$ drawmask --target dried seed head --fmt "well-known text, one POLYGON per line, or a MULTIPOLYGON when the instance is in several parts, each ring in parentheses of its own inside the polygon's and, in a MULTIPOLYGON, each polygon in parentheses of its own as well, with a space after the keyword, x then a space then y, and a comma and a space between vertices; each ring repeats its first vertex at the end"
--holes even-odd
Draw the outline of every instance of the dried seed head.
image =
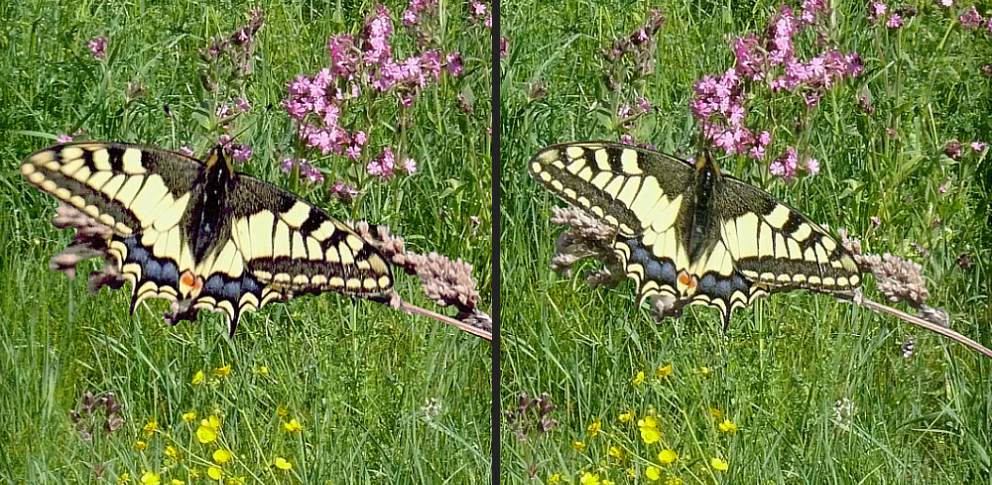
POLYGON ((919 309, 929 296, 921 266, 914 262, 886 253, 882 256, 874 255, 855 255, 856 260, 862 268, 869 269, 875 276, 878 289, 887 296, 890 301, 904 301, 919 309))

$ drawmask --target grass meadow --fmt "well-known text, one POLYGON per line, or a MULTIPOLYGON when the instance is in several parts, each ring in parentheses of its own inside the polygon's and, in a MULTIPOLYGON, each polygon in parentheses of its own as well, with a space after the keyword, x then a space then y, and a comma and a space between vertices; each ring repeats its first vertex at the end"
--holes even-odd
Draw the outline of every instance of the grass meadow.
MULTIPOLYGON (((128 316, 129 290, 87 292, 86 273, 98 264, 86 263, 74 281, 48 269, 48 259, 71 241, 71 232, 51 226, 55 200, 28 186, 17 171, 21 159, 66 134, 81 140, 127 141, 204 153, 226 133, 253 151, 240 170, 296 192, 340 218, 386 224, 418 253, 438 252, 473 264, 484 310, 489 300, 491 193, 489 146, 490 32, 465 4, 442 2, 412 33, 400 20, 407 3, 389 1, 395 59, 420 53, 426 45, 461 54, 461 73, 444 72, 418 91, 410 108, 401 108, 397 90, 380 93, 368 88, 342 112, 340 123, 349 130, 364 130, 369 138, 358 161, 304 147, 283 105, 289 83, 299 75, 312 76, 329 65, 328 38, 345 32, 359 38, 366 18, 375 12, 374 2, 252 2, 264 15, 260 30, 231 36, 250 23, 250 8, 239 2, 73 2, 35 1, 0 4, 0 131, 2 135, 0 180, 0 392, 0 483, 249 483, 487 483, 490 456, 490 355, 488 342, 427 319, 333 294, 301 298, 245 315, 233 341, 220 314, 203 313, 197 322, 170 327, 161 318, 168 304, 152 299, 128 316), (417 163, 415 175, 399 172, 386 181, 366 173, 366 164, 387 146, 417 163), (323 185, 279 169, 284 156, 307 158, 327 178, 323 185), (362 192, 352 204, 331 195, 334 180, 349 181, 362 192), (233 119, 217 111, 240 98, 251 106, 233 119)), ((415 276, 398 276, 397 290, 410 302, 432 309, 415 276)))
MULTIPOLYGON (((550 209, 564 204, 528 176, 526 163, 539 148, 552 143, 589 139, 617 140, 624 136, 690 157, 698 127, 690 112, 694 83, 707 75, 721 75, 735 65, 730 41, 749 32, 763 39, 781 1, 541 2, 518 0, 503 3, 502 27, 510 49, 503 64, 502 99, 502 407, 511 420, 502 427, 502 465, 507 482, 572 483, 988 483, 992 469, 992 363, 965 348, 894 320, 822 295, 799 292, 773 295, 736 314, 725 337, 716 310, 691 306, 680 320, 655 321, 636 302, 635 288, 629 279, 612 289, 590 289, 581 273, 559 276, 549 268, 560 228, 549 223, 550 209), (650 37, 647 70, 631 72, 625 61, 607 60, 603 53, 647 23, 656 7, 666 20, 650 37), (641 95, 653 106, 633 120, 621 120, 618 111, 641 95), (603 81, 608 76, 621 79, 618 88, 603 81), (912 339, 912 354, 904 357, 905 344, 912 339)), ((891 253, 921 264, 930 293, 928 304, 948 311, 953 328, 987 345, 992 344, 992 311, 989 306, 992 235, 992 167, 985 143, 992 139, 992 32, 967 16, 970 2, 954 0, 948 8, 933 0, 892 4, 873 20, 868 2, 830 2, 830 12, 795 38, 795 55, 805 60, 829 47, 860 55, 864 72, 832 84, 815 106, 807 107, 802 94, 754 82, 746 99, 748 128, 771 131, 773 138, 764 160, 719 155, 723 170, 766 189, 830 228, 847 228, 868 253, 891 253), (771 173, 771 163, 790 145, 821 163, 815 177, 801 171, 789 183, 771 173)), ((870 299, 883 300, 870 277, 863 288, 870 299)), ((799 13, 800 2, 785 2, 799 13)))

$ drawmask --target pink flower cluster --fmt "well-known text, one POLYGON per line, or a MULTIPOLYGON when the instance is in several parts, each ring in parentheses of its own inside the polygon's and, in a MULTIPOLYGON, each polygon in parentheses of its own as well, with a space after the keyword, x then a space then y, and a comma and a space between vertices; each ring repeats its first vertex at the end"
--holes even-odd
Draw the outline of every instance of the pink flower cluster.
POLYGON ((918 12, 916 8, 908 5, 905 5, 891 11, 886 3, 878 1, 874 1, 869 6, 868 17, 870 22, 875 24, 882 23, 888 28, 894 30, 898 29, 904 26, 905 20, 916 16, 918 12))
POLYGON ((250 159, 253 152, 251 147, 247 145, 239 143, 233 143, 233 138, 227 134, 219 136, 218 144, 222 146, 226 152, 230 154, 235 161, 243 163, 250 159))
MULTIPOLYGON (((320 150, 324 154, 344 155, 353 160, 358 160, 368 139, 364 132, 352 133, 340 123, 347 101, 360 97, 364 84, 379 92, 394 91, 405 108, 411 106, 417 94, 431 83, 439 80, 442 69, 455 76, 460 75, 463 70, 461 56, 458 52, 447 53, 443 63, 439 51, 430 50, 402 59, 394 59, 391 42, 394 29, 389 10, 380 4, 367 19, 360 38, 357 43, 351 35, 343 34, 331 37, 327 44, 331 65, 311 77, 301 75, 289 84, 284 106, 291 117, 298 122, 300 138, 309 146, 320 150)), ((413 0, 407 10, 419 18, 434 3, 427 0, 413 0)))
MULTIPOLYGON (((857 53, 843 53, 836 49, 829 48, 807 60, 800 59, 796 52, 796 36, 828 16, 828 8, 823 0, 805 0, 798 12, 785 5, 770 20, 764 34, 760 35, 750 33, 732 40, 731 46, 736 62, 735 67, 718 76, 706 75, 694 85, 695 94, 689 105, 693 114, 700 121, 703 137, 729 154, 745 154, 754 159, 763 159, 772 140, 771 134, 766 131, 757 134, 746 126, 747 111, 746 101, 756 82, 764 83, 774 92, 790 91, 801 94, 807 107, 818 104, 824 92, 842 80, 860 75, 864 68, 857 53)), ((790 147, 785 153, 774 161, 771 167, 772 173, 788 179, 794 175, 800 161, 795 149, 790 147)), ((817 173, 819 166, 814 158, 804 162, 809 174, 817 173)))
MULTIPOLYGON (((799 156, 795 147, 789 146, 784 153, 771 163, 769 169, 772 174, 781 177, 787 181, 792 179, 796 174, 799 164, 799 156)), ((817 159, 808 156, 804 161, 804 169, 811 175, 816 175, 819 171, 820 167, 817 159)))
POLYGON ((492 28, 492 18, 489 7, 486 3, 476 0, 471 0, 469 8, 469 15, 470 21, 477 23, 481 22, 486 28, 492 28))
POLYGON ((216 112, 216 116, 221 119, 227 118, 239 114, 246 113, 251 110, 251 105, 247 99, 243 98, 237 98, 233 104, 222 104, 217 107, 216 112))
MULTIPOLYGON (((386 147, 381 154, 368 163, 366 169, 369 174, 384 179, 391 178, 396 172, 397 168, 395 156, 392 150, 386 147)), ((410 175, 414 174, 417 170, 417 165, 415 160, 411 158, 406 158, 402 165, 403 171, 410 175)))
POLYGON ((432 8, 436 6, 436 0, 411 0, 406 10, 403 12, 402 17, 403 23, 408 26, 413 26, 419 24, 422 16, 432 8))
POLYGON ((984 25, 989 34, 992 34, 992 16, 986 18, 981 15, 975 6, 971 6, 963 13, 959 17, 959 21, 964 29, 969 30, 974 30, 980 28, 984 25))
POLYGON ((288 157, 283 159, 280 169, 285 173, 291 173, 295 167, 299 170, 300 175, 304 177, 308 182, 316 184, 324 182, 324 176, 321 171, 304 159, 293 159, 288 157))
POLYGON ((101 36, 100 37, 96 37, 88 41, 87 46, 91 54, 95 59, 102 60, 106 58, 106 51, 107 39, 101 36))

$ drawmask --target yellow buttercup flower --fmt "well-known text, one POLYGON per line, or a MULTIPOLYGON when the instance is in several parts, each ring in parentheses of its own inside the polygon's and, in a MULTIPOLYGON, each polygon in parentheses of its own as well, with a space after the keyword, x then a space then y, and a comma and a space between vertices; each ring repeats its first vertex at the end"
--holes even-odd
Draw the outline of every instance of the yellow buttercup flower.
POLYGON ((235 477, 230 477, 226 479, 225 484, 228 485, 244 485, 246 480, 246 477, 242 476, 237 476, 235 477))
POLYGON ((673 368, 672 364, 670 363, 662 367, 659 367, 656 371, 656 377, 661 378, 665 378, 672 374, 673 368))
POLYGON ((653 416, 646 416, 637 422, 642 440, 646 444, 652 444, 660 441, 661 436, 656 418, 653 416))
POLYGON ((117 483, 120 484, 128 483, 130 480, 130 476, 128 472, 124 472, 119 475, 117 479, 117 483))
POLYGON ((286 407, 282 406, 277 406, 276 411, 277 416, 283 418, 288 415, 288 410, 286 407))
POLYGON ((600 433, 602 427, 601 425, 601 421, 599 417, 596 417, 593 422, 589 424, 587 428, 587 432, 590 437, 594 437, 600 433))
POLYGON ((547 482, 550 485, 555 485, 561 482, 563 478, 561 473, 556 472, 548 477, 547 482))
POLYGON ((171 479, 170 481, 170 485, 185 485, 185 482, 181 480, 177 479, 171 479))
POLYGON ((585 450, 586 446, 586 445, 583 441, 577 440, 572 442, 572 446, 576 451, 581 452, 585 450))
POLYGON ((638 386, 642 385, 645 381, 646 379, 646 375, 644 371, 639 371, 635 376, 632 381, 632 382, 634 386, 638 386))
POLYGON ((139 451, 143 451, 147 448, 147 444, 146 442, 141 440, 137 440, 134 444, 133 446, 135 450, 139 451))
POLYGON ((620 422, 625 423, 629 423, 633 421, 636 417, 636 413, 633 411, 627 411, 621 414, 620 414, 618 418, 620 422))
POLYGON ((667 465, 675 462, 678 458, 677 452, 671 449, 664 449, 658 454, 658 458, 659 462, 663 465, 667 465))
POLYGON ((714 407, 710 407, 708 411, 711 416, 718 419, 723 417, 723 412, 719 409, 714 407))
POLYGON ((180 456, 179 451, 174 445, 167 445, 165 448, 164 453, 167 457, 174 460, 178 460, 180 456))
POLYGON ((615 482, 609 479, 604 479, 601 481, 601 485, 615 485, 615 482))
POLYGON ((661 475, 661 470, 657 467, 652 465, 647 467, 645 471, 645 477, 651 481, 655 481, 659 480, 661 475))
POLYGON ((286 471, 291 470, 293 466, 291 462, 286 459, 282 457, 277 457, 274 461, 274 466, 279 469, 286 471))
POLYGON ((197 417, 197 415, 196 411, 188 411, 190 412, 183 413, 182 416, 182 420, 185 422, 190 423, 195 421, 197 417))
POLYGON ((683 485, 683 482, 681 478, 675 476, 671 476, 666 480, 665 484, 668 485, 683 485))
POLYGON ((298 432, 302 431, 303 426, 294 418, 289 421, 282 424, 285 431, 289 433, 298 432))
POLYGON ((580 478, 579 483, 582 485, 601 485, 600 479, 598 475, 590 472, 585 472, 580 478))
POLYGON ((196 385, 202 383, 205 379, 205 374, 202 370, 198 370, 193 377, 191 381, 192 384, 196 385))
POLYGON ((712 457, 710 460, 710 466, 714 469, 718 471, 727 471, 729 468, 729 463, 717 457, 712 457))
POLYGON ((207 475, 210 479, 220 481, 223 477, 223 471, 220 466, 212 465, 207 469, 207 475))
POLYGON ((733 434, 738 430, 738 426, 733 422, 728 419, 724 419, 718 426, 721 432, 729 434, 733 434))
POLYGON ((161 485, 161 480, 160 475, 154 472, 150 471, 144 471, 140 479, 140 483, 143 485, 161 485))
POLYGON ((632 480, 636 478, 637 477, 637 473, 635 468, 631 467, 628 467, 625 472, 628 479, 632 480))
POLYGON ((611 446, 608 450, 608 456, 616 460, 621 461, 623 460, 623 450, 618 446, 611 446))
POLYGON ((259 366, 257 369, 257 373, 263 377, 267 377, 269 374, 269 370, 267 366, 259 366))
POLYGON ((212 457, 213 461, 219 465, 222 465, 228 462, 232 457, 231 452, 223 448, 219 448, 212 453, 212 457))
POLYGON ((231 372, 232 367, 230 363, 226 365, 221 367, 214 368, 213 373, 216 377, 221 378, 228 377, 231 372))
POLYGON ((711 371, 709 367, 704 366, 699 368, 699 370, 700 374, 704 377, 708 377, 709 376, 711 371))
POLYGON ((199 442, 203 444, 207 444, 216 440, 221 426, 221 423, 218 417, 212 415, 209 418, 201 420, 200 425, 196 431, 196 435, 199 442))
POLYGON ((158 424, 155 419, 151 419, 143 426, 142 430, 145 437, 151 437, 155 432, 158 428, 158 424))

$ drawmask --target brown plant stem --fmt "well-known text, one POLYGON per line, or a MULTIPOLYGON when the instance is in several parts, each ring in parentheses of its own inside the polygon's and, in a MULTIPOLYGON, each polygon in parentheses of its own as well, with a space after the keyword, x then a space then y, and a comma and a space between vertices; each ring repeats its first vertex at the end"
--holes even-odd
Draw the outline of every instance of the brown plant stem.
POLYGON ((870 300, 859 294, 851 295, 854 303, 869 309, 878 313, 884 313, 893 316, 913 325, 917 326, 953 340, 992 359, 992 351, 979 343, 949 328, 934 323, 892 307, 870 300))
POLYGON ((491 332, 485 330, 453 318, 409 303, 402 300, 399 304, 399 309, 413 315, 418 315, 434 319, 438 321, 455 327, 461 330, 489 341, 493 340, 491 332))

